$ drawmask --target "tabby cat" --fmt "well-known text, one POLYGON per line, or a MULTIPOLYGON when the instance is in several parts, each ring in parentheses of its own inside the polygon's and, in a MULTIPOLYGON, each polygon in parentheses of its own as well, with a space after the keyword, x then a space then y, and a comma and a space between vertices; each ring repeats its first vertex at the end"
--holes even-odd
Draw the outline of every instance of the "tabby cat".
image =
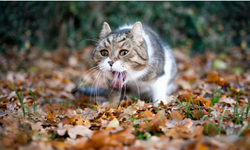
MULTIPOLYGON (((119 100, 124 98, 124 95, 132 95, 141 99, 152 99, 154 101, 160 100, 157 102, 163 101, 166 105, 169 101, 165 97, 173 92, 174 82, 177 72, 177 65, 171 49, 160 39, 159 35, 150 28, 146 26, 142 26, 142 22, 137 22, 133 25, 126 25, 121 27, 114 31, 112 31, 108 23, 104 22, 100 35, 100 39, 92 52, 93 59, 93 63, 108 81, 108 92, 101 94, 107 96, 110 103, 119 102, 119 100)), ((88 89, 81 89, 80 92, 91 95, 88 89)))
POLYGON ((109 93, 108 102, 119 102, 119 100, 123 98, 123 93, 127 95, 133 95, 142 99, 152 98, 153 101, 162 100, 166 105, 169 101, 165 97, 173 92, 174 85, 174 81, 177 74, 177 65, 171 49, 160 39, 159 35, 150 28, 146 26, 143 26, 141 22, 137 22, 133 25, 126 25, 121 27, 114 31, 112 31, 108 23, 104 22, 100 35, 100 39, 93 51, 93 62, 104 75, 107 79, 109 84, 109 93))

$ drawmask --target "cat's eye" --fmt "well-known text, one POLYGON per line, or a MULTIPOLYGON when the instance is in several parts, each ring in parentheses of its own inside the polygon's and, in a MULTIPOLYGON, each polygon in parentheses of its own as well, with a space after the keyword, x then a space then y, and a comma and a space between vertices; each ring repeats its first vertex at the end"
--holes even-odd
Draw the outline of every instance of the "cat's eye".
POLYGON ((119 53, 120 56, 125 56, 128 52, 128 50, 121 50, 119 53))
POLYGON ((109 53, 107 50, 101 50, 100 52, 102 56, 103 56, 107 57, 109 53))

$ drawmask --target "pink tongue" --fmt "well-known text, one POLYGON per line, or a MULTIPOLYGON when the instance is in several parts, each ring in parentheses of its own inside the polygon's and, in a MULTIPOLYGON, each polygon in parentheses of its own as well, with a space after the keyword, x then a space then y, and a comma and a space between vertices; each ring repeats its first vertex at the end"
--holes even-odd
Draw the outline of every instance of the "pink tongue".
POLYGON ((113 87, 122 87, 123 85, 123 74, 118 72, 115 72, 114 75, 112 82, 113 87))

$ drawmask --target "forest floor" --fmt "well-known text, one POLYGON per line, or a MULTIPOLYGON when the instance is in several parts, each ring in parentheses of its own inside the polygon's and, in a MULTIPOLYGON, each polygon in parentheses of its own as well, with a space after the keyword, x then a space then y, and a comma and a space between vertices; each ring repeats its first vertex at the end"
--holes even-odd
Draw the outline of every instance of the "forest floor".
MULTIPOLYGON (((161 149, 174 150, 183 149, 187 150, 232 149, 250 149, 250 120, 249 116, 250 102, 250 53, 237 47, 229 48, 227 53, 219 53, 215 54, 208 52, 202 55, 189 56, 183 51, 174 48, 174 54, 177 60, 179 72, 176 81, 176 90, 172 95, 166 97, 171 101, 167 106, 162 103, 155 107, 150 103, 135 98, 121 101, 119 107, 114 107, 108 103, 103 106, 90 104, 89 99, 95 99, 82 94, 72 95, 71 91, 81 83, 81 77, 90 82, 85 86, 90 86, 98 80, 92 73, 82 74, 91 68, 90 57, 92 46, 88 46, 81 50, 73 51, 62 49, 53 52, 39 51, 35 47, 29 50, 16 53, 10 50, 5 54, 0 56, 0 149, 18 149, 22 150, 35 149, 56 149, 60 150, 83 149, 161 149)), ((99 86, 105 85, 105 80, 99 80, 99 86)), ((104 98, 97 99, 105 102, 104 98)))

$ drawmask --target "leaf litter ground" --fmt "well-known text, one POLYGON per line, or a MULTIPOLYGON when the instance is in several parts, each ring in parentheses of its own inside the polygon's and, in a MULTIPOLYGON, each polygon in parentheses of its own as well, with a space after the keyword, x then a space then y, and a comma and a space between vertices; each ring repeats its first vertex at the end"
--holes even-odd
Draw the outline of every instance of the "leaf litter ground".
POLYGON ((182 51, 175 49, 174 54, 177 60, 179 72, 176 82, 176 91, 170 96, 166 97, 172 102, 165 106, 159 99, 159 105, 155 106, 149 101, 143 101, 135 97, 122 100, 119 107, 109 103, 99 105, 107 100, 102 97, 90 97, 83 94, 72 95, 71 91, 79 85, 89 87, 93 86, 105 88, 105 80, 98 77, 94 70, 84 73, 93 66, 89 63, 92 47, 88 46, 82 50, 72 51, 63 49, 53 52, 44 51, 41 55, 36 48, 26 51, 22 51, 17 54, 10 50, 7 54, 0 56, 0 128, 0 149, 57 149, 61 150, 100 149, 168 149, 175 150, 182 149, 189 150, 196 149, 200 150, 217 149, 249 149, 250 129, 249 109, 250 73, 250 53, 244 53, 237 47, 229 49, 229 53, 216 54, 210 53, 190 57, 182 51), (97 104, 91 104, 96 98, 97 104))

